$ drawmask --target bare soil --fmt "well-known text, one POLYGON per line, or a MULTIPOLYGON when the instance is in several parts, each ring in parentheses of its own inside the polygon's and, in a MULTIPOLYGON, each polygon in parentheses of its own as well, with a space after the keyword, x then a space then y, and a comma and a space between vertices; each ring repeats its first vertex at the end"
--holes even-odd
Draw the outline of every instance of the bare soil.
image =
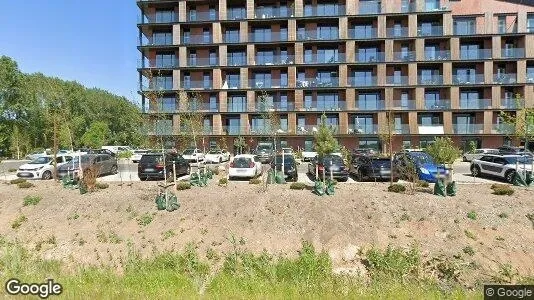
POLYGON ((219 253, 231 251, 233 247, 232 236, 246 249, 256 252, 266 250, 273 254, 295 255, 300 248, 302 240, 308 240, 318 249, 328 251, 337 267, 358 267, 360 255, 373 246, 384 248, 389 245, 405 247, 417 246, 426 257, 461 255, 463 261, 476 265, 474 274, 492 274, 499 271, 499 264, 510 264, 521 275, 534 276, 534 224, 525 215, 534 213, 534 191, 517 188, 512 196, 493 196, 489 185, 459 185, 457 196, 444 198, 420 191, 413 195, 388 193, 387 183, 337 184, 335 196, 316 196, 309 190, 290 190, 288 185, 271 185, 265 193, 259 192, 260 187, 243 182, 230 182, 228 187, 219 187, 213 179, 209 186, 176 192, 181 207, 175 212, 157 211, 154 201, 158 189, 156 182, 138 182, 129 186, 110 183, 110 188, 83 195, 77 190, 64 189, 59 182, 35 182, 35 188, 21 189, 6 182, 0 183, 0 234, 9 240, 17 240, 46 258, 61 259, 69 265, 101 264, 119 266, 131 242, 145 257, 159 251, 172 250, 180 251, 189 243, 194 243, 203 256, 209 247, 219 253), (23 198, 27 195, 39 195, 43 197, 38 205, 23 206, 23 198), (27 218, 18 229, 12 228, 13 221, 23 214, 27 218), (463 249, 469 245, 474 251, 474 255, 465 254, 463 249), (143 214, 150 223, 146 225, 139 224, 143 214), (476 212, 476 220, 468 219, 467 213, 476 212))

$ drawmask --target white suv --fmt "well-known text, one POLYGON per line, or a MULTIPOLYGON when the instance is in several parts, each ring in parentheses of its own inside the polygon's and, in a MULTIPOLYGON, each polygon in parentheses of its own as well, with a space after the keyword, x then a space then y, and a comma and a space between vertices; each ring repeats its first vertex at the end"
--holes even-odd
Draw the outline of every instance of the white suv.
MULTIPOLYGON (((53 177, 54 167, 53 156, 48 155, 39 157, 30 162, 19 167, 16 175, 21 178, 49 180, 53 177)), ((68 155, 61 155, 57 157, 57 165, 58 167, 72 160, 74 156, 68 155)))
POLYGON ((474 159, 471 164, 471 172, 474 177, 482 176, 484 175, 498 177, 504 179, 509 183, 513 183, 514 176, 517 171, 522 172, 532 173, 532 158, 526 156, 512 155, 485 155, 478 159, 474 159))

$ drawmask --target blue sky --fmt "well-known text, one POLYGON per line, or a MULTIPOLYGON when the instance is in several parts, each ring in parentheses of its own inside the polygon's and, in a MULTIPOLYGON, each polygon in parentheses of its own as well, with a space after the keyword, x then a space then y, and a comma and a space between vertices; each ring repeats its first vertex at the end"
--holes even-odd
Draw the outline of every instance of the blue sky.
POLYGON ((88 87, 98 87, 131 99, 138 98, 136 93, 138 76, 136 69, 139 53, 136 48, 136 38, 138 34, 136 25, 138 12, 135 0, 8 0, 2 2, 0 13, 1 24, 0 29, 0 55, 8 55, 17 61, 21 70, 26 73, 41 72, 46 75, 58 77, 67 80, 75 80, 88 87))

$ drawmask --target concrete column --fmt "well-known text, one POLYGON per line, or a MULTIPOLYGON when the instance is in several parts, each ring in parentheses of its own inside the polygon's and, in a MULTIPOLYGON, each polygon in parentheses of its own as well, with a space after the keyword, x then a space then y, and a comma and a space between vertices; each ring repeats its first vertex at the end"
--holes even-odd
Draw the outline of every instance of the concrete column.
POLYGON ((493 117, 493 111, 489 111, 487 110, 485 111, 484 111, 483 130, 483 134, 490 134, 492 133, 493 117))
POLYGON ((443 65, 443 84, 448 85, 452 84, 452 63, 450 62, 444 62, 443 65))
POLYGON ((493 86, 491 87, 492 91, 492 108, 499 109, 497 108, 501 108, 501 87, 499 86, 493 86))
POLYGON ((417 112, 415 111, 410 111, 408 112, 409 124, 410 134, 417 134, 419 133, 418 128, 419 127, 418 125, 417 112))
POLYGON ((355 41, 352 40, 351 42, 350 40, 346 42, 346 54, 345 52, 346 58, 346 62, 349 63, 354 63, 355 61, 355 41))
POLYGON ((249 112, 255 112, 256 110, 256 102, 255 95, 256 95, 255 91, 253 91, 249 90, 248 92, 247 90, 247 108, 249 112))
POLYGON ((452 15, 451 13, 447 13, 443 15, 443 35, 447 36, 453 34, 453 22, 452 15))
POLYGON ((187 48, 185 47, 179 47, 179 66, 182 67, 186 67, 187 65, 188 59, 187 52, 187 48))
POLYGON ((517 22, 517 29, 519 33, 527 32, 527 11, 518 11, 517 22))
POLYGON ((524 89, 525 90, 524 95, 525 100, 525 104, 527 108, 534 108, 534 86, 530 84, 528 85, 526 85, 524 89))
POLYGON ((219 65, 222 66, 226 66, 227 64, 227 45, 220 45, 219 48, 219 65))
POLYGON ((492 84, 493 82, 493 61, 485 61, 484 64, 484 80, 486 84, 492 84))
POLYGON ((247 19, 253 19, 255 18, 254 7, 254 0, 246 0, 246 7, 247 15, 247 19))
POLYGON ((298 89, 296 90, 295 91, 295 109, 298 111, 303 109, 303 96, 304 98, 303 90, 299 89, 298 89))
POLYGON ((411 85, 416 85, 418 84, 418 80, 417 71, 418 73, 417 67, 417 63, 409 63, 408 66, 408 76, 409 76, 408 80, 408 84, 411 85))
POLYGON ((384 86, 386 83, 386 65, 384 64, 379 64, 377 67, 377 84, 380 86, 384 86))
POLYGON ((459 38, 455 37, 454 37, 450 39, 450 46, 451 56, 451 60, 458 60, 460 57, 460 45, 459 38))
POLYGON ((225 0, 219 0, 219 4, 217 8, 218 8, 219 16, 219 20, 226 20, 227 18, 227 11, 226 9, 227 5, 227 1, 225 0))
POLYGON ((186 22, 187 20, 186 2, 187 1, 182 1, 178 3, 179 11, 179 16, 178 14, 179 19, 179 22, 186 22))
POLYGON ((222 76, 221 71, 219 68, 215 68, 214 70, 213 68, 213 89, 220 89, 222 86, 222 76))
POLYGON ((297 30, 296 25, 296 20, 294 19, 289 19, 288 22, 288 41, 296 41, 297 30))
POLYGON ((303 59, 304 55, 304 51, 303 44, 304 43, 298 42, 296 43, 295 44, 295 63, 297 64, 301 64, 305 61, 303 59))
POLYGON ((221 24, 217 22, 212 24, 213 26, 213 42, 214 44, 221 43, 222 41, 222 39, 221 24))
POLYGON ((288 87, 291 88, 295 88, 296 86, 296 68, 295 66, 292 66, 288 67, 288 87))
POLYGON ((255 65, 255 48, 254 44, 247 44, 247 63, 250 65, 255 65))
POLYGON ((492 44, 492 48, 493 56, 494 59, 501 58, 501 37, 499 36, 493 36, 492 44))
POLYGON ((534 36, 533 34, 529 34, 525 36, 525 43, 526 47, 525 51, 526 53, 526 57, 534 57, 534 36))
POLYGON ((295 112, 292 112, 288 113, 288 133, 291 134, 295 134, 296 132, 296 114, 295 112))
POLYGON ((173 35, 173 45, 179 45, 181 41, 181 32, 180 25, 178 24, 177 24, 173 25, 172 33, 173 35))
POLYGON ((240 30, 239 28, 240 41, 241 43, 245 43, 248 42, 248 23, 247 21, 244 21, 240 22, 240 30))
POLYGON ((459 109, 460 107, 459 99, 460 95, 459 91, 459 87, 454 86, 450 88, 451 108, 452 109, 459 109))
POLYGON ((419 110, 425 110, 424 99, 424 88, 420 87, 417 87, 415 90, 415 95, 416 109, 419 110))
POLYGON ((180 119, 179 114, 174 114, 172 117, 172 131, 173 135, 178 135, 180 132, 180 119))
POLYGON ((355 102, 355 89, 353 88, 347 88, 346 91, 346 109, 349 110, 354 110, 356 109, 355 102))
POLYGON ((423 61, 425 60, 425 56, 424 49, 425 49, 424 44, 424 39, 418 38, 415 43, 416 53, 416 60, 419 61, 423 61))
POLYGON ((526 60, 518 60, 517 63, 517 83, 525 83, 526 81, 526 60))
POLYGON ((408 24, 409 28, 408 29, 408 33, 410 37, 417 37, 418 33, 417 19, 417 15, 415 14, 412 14, 408 15, 408 24))
POLYGON ((444 133, 447 134, 453 134, 453 129, 452 111, 444 111, 443 113, 443 117, 444 133))
POLYGON ((344 87, 348 86, 347 73, 347 65, 340 65, 338 75, 339 73, 339 85, 340 87, 344 87))
POLYGON ((393 44, 394 44, 392 39, 386 39, 385 42, 385 60, 386 62, 390 62, 393 61, 394 57, 394 51, 393 44))
POLYGON ((302 17, 304 9, 303 0, 295 0, 294 3, 294 7, 295 13, 294 13, 296 17, 302 17))
POLYGON ((180 70, 173 70, 173 90, 179 90, 181 88, 180 85, 180 70))
POLYGON ((349 37, 348 32, 348 21, 347 17, 340 17, 339 20, 339 38, 342 39, 346 39, 349 37))
POLYGON ((249 86, 248 68, 240 68, 240 80, 241 88, 245 89, 249 87, 249 86))
POLYGON ((378 26, 377 30, 378 38, 386 38, 386 16, 384 15, 379 15, 378 18, 378 26))
POLYGON ((227 91, 220 91, 219 94, 219 112, 227 112, 227 91))
POLYGON ((221 114, 214 114, 213 117, 213 134, 215 135, 219 135, 223 134, 222 125, 222 121, 221 114))

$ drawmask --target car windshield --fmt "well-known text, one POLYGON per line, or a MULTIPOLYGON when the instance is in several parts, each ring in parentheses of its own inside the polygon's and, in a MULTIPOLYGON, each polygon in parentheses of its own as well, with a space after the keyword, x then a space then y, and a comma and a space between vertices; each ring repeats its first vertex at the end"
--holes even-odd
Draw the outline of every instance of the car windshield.
POLYGON ((411 157, 413 158, 416 163, 421 164, 433 164, 435 163, 432 157, 428 154, 424 152, 410 152, 411 157))
POLYGON ((533 161, 533 159, 534 158, 522 156, 524 157, 507 157, 505 158, 509 165, 510 164, 517 164, 515 163, 522 164, 527 164, 531 165, 533 161))
POLYGON ((30 162, 29 164, 46 164, 53 160, 52 159, 51 157, 40 157, 30 162))
POLYGON ((183 153, 183 155, 190 155, 194 153, 194 149, 186 149, 183 153))
POLYGON ((257 148, 258 151, 269 150, 270 150, 273 148, 269 145, 259 145, 257 148))
MULTIPOLYGON (((284 157, 284 164, 292 164, 294 163, 294 159, 293 156, 289 156, 289 155, 284 157)), ((282 157, 281 155, 277 155, 275 160, 275 164, 281 164, 282 162, 282 157)))
POLYGON ((212 150, 207 153, 209 154, 221 154, 221 150, 212 150))
POLYGON ((334 165, 338 165, 343 164, 343 162, 342 158, 336 155, 332 155, 330 156, 326 156, 319 160, 322 163, 327 165, 331 164, 334 165))

